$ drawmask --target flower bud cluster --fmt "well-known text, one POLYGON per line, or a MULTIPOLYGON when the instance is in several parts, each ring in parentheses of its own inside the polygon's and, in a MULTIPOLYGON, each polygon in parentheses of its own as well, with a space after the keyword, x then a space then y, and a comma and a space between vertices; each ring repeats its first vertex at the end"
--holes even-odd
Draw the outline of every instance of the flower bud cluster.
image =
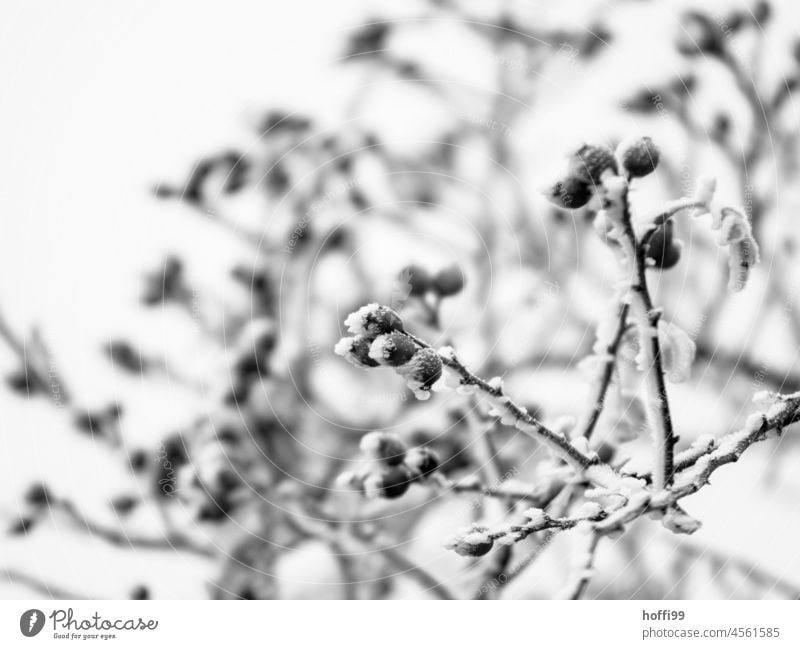
POLYGON ((440 463, 436 454, 428 447, 418 447, 410 448, 396 435, 376 430, 364 436, 359 444, 368 461, 358 470, 341 474, 338 481, 341 485, 356 489, 370 498, 380 498, 393 499, 404 495, 412 483, 427 479, 439 469, 440 463))
POLYGON ((364 368, 372 368, 383 366, 392 368, 405 379, 408 386, 414 393, 416 397, 422 400, 429 398, 432 387, 442 376, 443 365, 438 353, 433 349, 419 347, 412 337, 405 333, 402 321, 395 311, 388 307, 372 303, 349 315, 345 322, 348 329, 354 336, 342 338, 335 347, 335 352, 356 366, 364 368))

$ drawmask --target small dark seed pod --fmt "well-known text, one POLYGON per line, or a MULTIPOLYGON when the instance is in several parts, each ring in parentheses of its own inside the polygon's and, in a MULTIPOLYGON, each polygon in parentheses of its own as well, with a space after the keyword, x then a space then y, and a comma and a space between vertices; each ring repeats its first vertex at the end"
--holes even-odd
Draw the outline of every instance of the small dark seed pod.
POLYGON ((660 150, 654 143, 650 137, 644 137, 623 141, 618 149, 618 155, 626 172, 633 178, 638 178, 643 177, 651 173, 657 168, 660 157, 660 150))
POLYGON ((375 486, 377 487, 380 496, 389 499, 398 498, 406 493, 410 485, 411 477, 408 471, 403 465, 385 468, 381 473, 375 486))
POLYGON ((664 225, 657 228, 647 243, 646 257, 654 262, 654 266, 664 270, 670 269, 676 265, 680 259, 681 251, 680 245, 674 239, 673 232, 674 226, 671 220, 664 225))
POLYGON ((400 274, 400 278, 406 280, 410 288, 410 296, 421 296, 428 292, 431 288, 431 277, 427 270, 420 266, 413 264, 403 269, 400 274))
POLYGON ((601 145, 591 145, 585 144, 574 153, 570 159, 568 171, 569 175, 580 179, 592 186, 600 184, 602 176, 605 171, 609 170, 618 175, 617 162, 613 152, 609 147, 601 145))
POLYGON ((352 364, 358 367, 378 367, 379 363, 374 359, 370 355, 372 341, 367 337, 360 335, 341 339, 335 347, 335 353, 342 356, 352 364))
POLYGON ((547 191, 546 196, 552 203, 559 207, 566 209, 578 209, 586 205, 592 197, 592 186, 584 180, 575 176, 569 176, 563 180, 558 181, 547 191))
POLYGON ((400 438, 393 434, 381 431, 375 431, 364 436, 361 441, 360 446, 364 453, 388 466, 396 466, 402 464, 406 458, 406 453, 407 449, 406 445, 400 438))
POLYGON ((434 291, 443 297, 455 295, 461 291, 465 284, 464 275, 455 264, 438 272, 434 277, 432 281, 432 286, 434 291))
POLYGON ((413 357, 417 350, 417 346, 410 337, 403 333, 399 332, 395 332, 377 337, 370 347, 370 357, 378 363, 396 367, 406 364, 413 357))
POLYGON ((441 378, 443 370, 443 364, 437 352, 430 348, 424 348, 417 351, 409 362, 397 370, 406 377, 408 384, 413 390, 418 391, 428 392, 437 381, 441 378))
POLYGON ((415 447, 406 453, 405 463, 415 477, 427 477, 437 471, 440 465, 439 459, 435 452, 427 447, 415 447))

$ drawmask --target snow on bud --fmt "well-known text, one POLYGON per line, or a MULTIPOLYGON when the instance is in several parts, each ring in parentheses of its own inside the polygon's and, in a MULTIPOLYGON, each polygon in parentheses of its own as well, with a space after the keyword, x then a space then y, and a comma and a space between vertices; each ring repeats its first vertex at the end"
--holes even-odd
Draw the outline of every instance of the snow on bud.
POLYGON ((397 331, 388 334, 384 334, 379 336, 373 341, 369 351, 369 357, 377 363, 396 367, 400 366, 408 362, 413 356, 418 348, 411 338, 402 332, 397 331))
POLYGON ((424 348, 417 351, 409 362, 397 369, 398 373, 405 377, 408 386, 419 400, 425 400, 429 398, 432 387, 442 376, 443 364, 437 352, 430 348, 424 348))
POLYGON ((660 159, 660 151, 651 138, 646 136, 644 137, 630 137, 623 140, 617 147, 616 155, 626 172, 633 178, 643 177, 653 172, 656 168, 660 159))
POLYGON ((543 525, 547 522, 547 515, 543 509, 532 507, 523 512, 523 515, 528 519, 527 526, 532 527, 539 527, 543 525))
POLYGON ((662 523, 666 528, 675 533, 686 534, 691 534, 697 531, 702 526, 701 522, 691 516, 684 511, 678 508, 670 508, 664 515, 662 519, 662 523))
POLYGON ((592 519, 598 517, 602 512, 602 508, 598 502, 588 501, 578 507, 576 514, 582 518, 592 519))
POLYGON ((710 207, 716 188, 716 179, 712 177, 702 176, 697 181, 694 197, 695 201, 702 204, 700 207, 693 208, 690 214, 694 217, 702 216, 710 211, 710 207))
POLYGON ((444 547, 448 549, 452 549, 461 556, 474 557, 482 556, 488 553, 492 548, 494 543, 488 532, 488 528, 474 524, 452 537, 445 542, 444 547))
POLYGON ((360 489, 363 484, 363 477, 352 471, 347 471, 340 474, 336 479, 337 486, 350 489, 360 489))
POLYGON ((444 359, 451 362, 455 360, 456 357, 454 348, 451 346, 443 346, 438 350, 438 354, 444 359))
POLYGON ((753 236, 750 224, 744 214, 734 208, 726 207, 721 210, 721 221, 718 241, 720 246, 729 245, 729 290, 736 292, 741 291, 745 286, 749 277, 750 270, 759 260, 759 250, 758 245, 753 236))
POLYGON ((681 383, 689 378, 696 351, 696 345, 686 332, 673 323, 667 323, 662 320, 658 325, 660 344, 665 374, 672 383, 681 383))
POLYGON ((750 236, 750 226, 745 216, 733 208, 727 207, 720 210, 721 218, 720 227, 718 235, 718 243, 722 246, 739 242, 750 236))
POLYGON ((414 477, 427 477, 437 471, 440 465, 440 461, 435 452, 426 447, 416 447, 409 450, 405 459, 405 464, 411 472, 414 477))
POLYGON ((618 174, 617 162, 613 152, 609 147, 602 145, 594 145, 584 144, 572 155, 569 161, 569 176, 583 180, 594 187, 600 184, 606 172, 610 172, 614 175, 618 174))
POLYGON ((392 466, 402 464, 406 456, 406 452, 407 448, 405 444, 400 438, 393 434, 381 431, 374 431, 363 436, 360 443, 360 448, 366 455, 387 465, 392 466))
POLYGON ((364 336, 358 335, 354 337, 346 337, 341 339, 334 347, 334 352, 355 366, 365 368, 376 367, 380 364, 370 357, 370 340, 364 336))
POLYGON ((736 292, 743 290, 749 277, 750 270, 759 260, 759 252, 757 244, 753 238, 750 238, 730 245, 731 249, 729 259, 729 281, 728 286, 729 290, 736 292))
POLYGON ((371 338, 394 331, 403 331, 403 323, 397 313, 388 307, 375 303, 371 303, 350 314, 344 323, 351 333, 363 335, 371 338))
POLYGON ((411 477, 406 467, 402 465, 382 468, 379 472, 370 474, 364 481, 364 489, 365 495, 369 498, 383 498, 392 499, 397 498, 405 494, 409 487, 411 482, 411 477))
POLYGON ((762 390, 755 393, 752 398, 753 403, 761 407, 765 408, 771 406, 776 400, 776 394, 766 390, 762 390))
POLYGON ((431 287, 431 279, 430 275, 426 269, 413 263, 405 268, 399 273, 399 278, 405 281, 409 287, 410 295, 417 297, 425 295, 431 287))

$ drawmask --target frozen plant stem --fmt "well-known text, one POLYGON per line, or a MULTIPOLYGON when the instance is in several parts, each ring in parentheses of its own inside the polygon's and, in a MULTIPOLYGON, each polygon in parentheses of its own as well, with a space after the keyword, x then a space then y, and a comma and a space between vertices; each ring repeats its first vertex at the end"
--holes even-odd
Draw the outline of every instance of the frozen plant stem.
POLYGON ((646 374, 645 382, 647 391, 646 406, 649 421, 653 431, 655 450, 653 477, 653 486, 657 491, 668 487, 672 480, 674 447, 677 440, 674 435, 665 382, 661 350, 658 335, 658 327, 661 311, 654 308, 647 284, 646 275, 647 266, 644 246, 637 239, 633 226, 628 197, 628 183, 620 179, 619 196, 607 195, 611 204, 608 210, 617 212, 623 240, 623 248, 630 263, 633 276, 630 288, 631 313, 639 332, 640 364, 646 374), (619 205, 614 205, 614 201, 619 201, 619 205))
MULTIPOLYGON (((505 395, 501 384, 488 382, 470 372, 457 357, 451 348, 445 348, 446 352, 439 352, 442 363, 460 376, 462 386, 470 386, 479 390, 493 399, 498 409, 502 409, 517 422, 517 428, 525 434, 541 442, 556 453, 577 470, 582 471, 600 463, 599 458, 588 456, 571 444, 567 438, 552 431, 505 395)), ((408 334, 420 347, 431 348, 428 343, 412 335, 408 334)))
POLYGON ((604 406, 607 393, 610 386, 613 373, 616 363, 617 352, 627 327, 627 319, 630 306, 624 302, 620 307, 618 327, 614 338, 606 349, 607 356, 600 381, 599 389, 594 405, 582 434, 586 439, 590 438, 602 413, 604 406))
POLYGON ((579 558, 579 562, 574 567, 575 572, 572 583, 567 585, 563 593, 563 599, 580 600, 585 593, 593 574, 597 550, 602 534, 593 530, 589 532, 588 547, 579 558))

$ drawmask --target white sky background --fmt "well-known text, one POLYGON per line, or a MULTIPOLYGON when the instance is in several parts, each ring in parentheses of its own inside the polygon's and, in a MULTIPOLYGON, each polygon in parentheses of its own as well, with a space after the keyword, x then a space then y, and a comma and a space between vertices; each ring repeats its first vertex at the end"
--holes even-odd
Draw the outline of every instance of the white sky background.
MULTIPOLYGON (((154 265, 186 224, 174 218, 174 206, 164 209, 150 197, 150 187, 159 180, 181 180, 201 155, 253 137, 251 128, 264 109, 275 106, 297 107, 320 98, 334 80, 326 73, 342 45, 339 28, 353 23, 357 1, 337 0, 335 12, 330 1, 197 3, 193 1, 133 4, 101 1, 91 2, 4 2, 0 11, 0 179, 0 305, 18 332, 40 324, 60 367, 83 398, 102 402, 120 387, 97 385, 98 342, 136 315, 142 270, 154 265)), ((102 467, 103 451, 62 430, 53 430, 55 421, 21 402, 1 401, 0 446, 5 487, 0 498, 3 517, 17 508, 21 487, 38 474, 52 476, 62 493, 73 493, 91 509, 123 488, 122 464, 102 467)), ((123 597, 144 574, 155 586, 154 596, 203 596, 204 570, 194 562, 165 555, 122 553, 64 530, 55 549, 52 534, 40 535, 0 550, 1 566, 16 565, 61 584, 83 584, 87 592, 106 597, 123 597), (108 590, 108 570, 119 577, 115 590, 108 590)), ((31 592, 2 583, 0 596, 22 596, 31 592)), ((4 346, 0 353, 3 374, 14 366, 4 346)), ((211 247, 212 238, 195 242, 211 247)))
POLYGON ((0 109, 2 239, 0 243, 0 274, 15 281, 0 284, 2 304, 18 319, 39 319, 55 313, 91 327, 83 316, 97 311, 95 287, 104 295, 129 276, 130 264, 142 264, 148 249, 159 241, 164 214, 155 209, 148 192, 150 184, 165 178, 180 179, 201 154, 232 143, 265 107, 320 96, 327 68, 338 43, 337 24, 347 25, 353 14, 344 10, 358 3, 348 0, 336 3, 336 12, 326 0, 303 0, 299 2, 147 3, 135 7, 117 2, 5 2, 0 27, 0 75, 3 80, 0 109))

